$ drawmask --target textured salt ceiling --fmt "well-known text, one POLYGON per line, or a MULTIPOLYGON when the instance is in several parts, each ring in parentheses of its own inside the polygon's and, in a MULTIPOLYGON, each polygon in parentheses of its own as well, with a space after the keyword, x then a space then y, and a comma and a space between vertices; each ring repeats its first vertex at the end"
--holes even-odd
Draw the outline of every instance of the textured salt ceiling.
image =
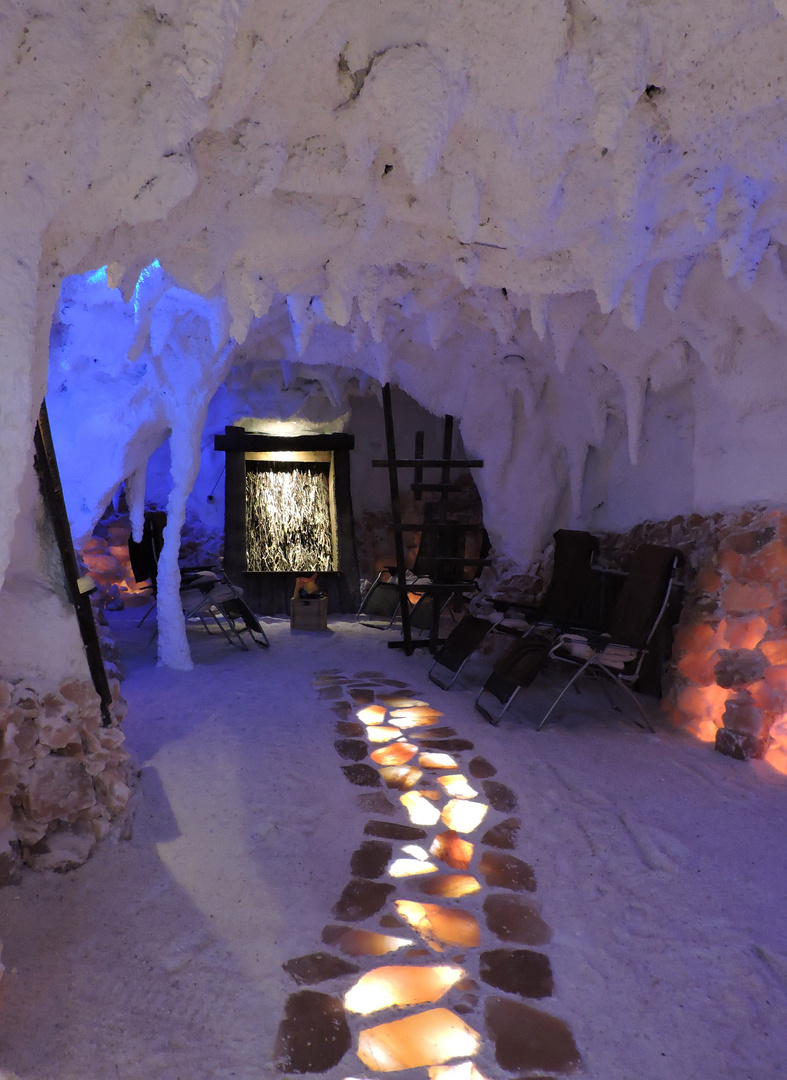
MULTIPOLYGON (((488 460, 482 481, 486 513, 499 550, 522 559, 566 510, 610 523, 761 498, 787 500, 782 455, 785 224, 784 161, 786 0, 527 2, 520 0, 332 0, 155 0, 46 0, 6 5, 0 16, 3 218, 4 443, 12 453, 1 483, 12 506, 46 376, 47 339, 62 277, 108 264, 108 278, 129 300, 141 269, 155 257, 180 287, 225 299, 232 358, 249 365, 269 359, 272 333, 284 360, 351 368, 396 381, 434 411, 460 415, 465 445, 488 460)), ((1 533, 0 566, 10 539, 1 533)))

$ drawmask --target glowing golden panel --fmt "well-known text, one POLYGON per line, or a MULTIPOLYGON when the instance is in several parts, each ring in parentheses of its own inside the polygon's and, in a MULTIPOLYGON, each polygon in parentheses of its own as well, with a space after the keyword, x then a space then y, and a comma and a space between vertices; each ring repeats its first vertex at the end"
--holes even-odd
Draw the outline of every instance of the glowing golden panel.
POLYGON ((457 1016, 445 1008, 434 1009, 362 1031, 359 1038, 358 1056, 364 1064, 378 1072, 386 1072, 442 1064, 454 1058, 475 1055, 480 1042, 480 1036, 457 1016))
POLYGON ((445 863, 453 869, 462 870, 468 869, 473 853, 473 844, 463 839, 453 830, 449 830, 436 836, 429 850, 432 856, 445 863))
POLYGON ((391 722, 403 729, 434 726, 443 714, 430 708, 414 708, 410 709, 397 709, 391 711, 391 722))
POLYGON ((475 830, 483 820, 488 810, 488 805, 472 801, 452 799, 444 808, 441 815, 443 823, 450 829, 460 833, 469 833, 475 830))
POLYGON ((393 952, 404 946, 413 944, 411 939, 377 933, 372 931, 360 929, 350 929, 338 939, 336 944, 341 951, 347 955, 358 956, 382 956, 388 953, 393 952))
POLYGON ((442 786, 451 797, 462 799, 471 799, 479 795, 478 791, 473 788, 462 774, 449 774, 438 778, 437 782, 442 786))
POLYGON ((450 874, 437 877, 425 882, 420 886, 420 890, 430 895, 446 898, 457 898, 477 892, 481 887, 478 881, 470 874, 450 874))
POLYGON ((401 737, 400 729, 387 725, 368 726, 366 735, 370 742, 375 743, 384 743, 401 737))
POLYGON ((375 725, 382 724, 385 719, 387 709, 382 706, 376 705, 369 705, 357 711, 356 716, 367 725, 375 725))
POLYGON ((422 903, 406 900, 395 900, 395 904, 398 914, 408 922, 435 951, 442 951, 443 944, 471 948, 478 947, 480 940, 480 932, 477 920, 472 914, 456 909, 442 907, 436 904, 422 903))
POLYGON ((430 1067, 428 1073, 429 1080, 488 1080, 477 1068, 472 1062, 464 1062, 452 1065, 441 1065, 430 1067))
POLYGON ((386 747, 382 747, 372 752, 370 756, 372 760, 381 765, 388 766, 402 765, 408 761, 418 752, 418 748, 413 744, 405 742, 396 742, 386 747))
POLYGON ((435 872, 437 868, 434 864, 430 862, 412 858, 402 858, 394 860, 388 870, 389 875, 396 878, 403 877, 423 875, 435 872))
POLYGON ((345 996, 344 1002, 346 1010, 362 1015, 369 1015, 387 1008, 397 1007, 401 1008, 435 1002, 445 994, 465 974, 461 968, 453 965, 430 967, 408 966, 389 966, 377 968, 361 976, 345 996))
POLYGON ((420 770, 412 766, 385 766, 379 770, 381 776, 387 787, 407 791, 414 787, 423 774, 420 770))
POLYGON ((422 768, 435 769, 453 769, 457 768, 457 763, 453 757, 446 753, 426 752, 420 755, 419 760, 419 764, 422 768))
POLYGON ((440 819, 440 810, 416 791, 409 791, 400 796, 400 800, 405 807, 412 823, 416 825, 435 825, 440 819))

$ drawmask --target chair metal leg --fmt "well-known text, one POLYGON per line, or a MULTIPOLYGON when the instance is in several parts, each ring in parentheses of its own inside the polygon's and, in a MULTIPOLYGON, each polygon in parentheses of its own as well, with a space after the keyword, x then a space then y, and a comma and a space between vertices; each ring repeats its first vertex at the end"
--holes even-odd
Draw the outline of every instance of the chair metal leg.
POLYGON ((498 726, 506 712, 518 694, 521 688, 520 686, 516 686, 511 694, 506 701, 500 713, 496 716, 488 711, 488 709, 481 703, 481 699, 485 691, 485 686, 480 692, 475 702, 476 707, 492 726, 498 726))
POLYGON ((544 726, 557 705, 565 694, 576 682, 592 664, 595 657, 591 657, 580 667, 562 689, 559 694, 535 729, 539 732, 544 726))
MULTIPOLYGON (((656 733, 646 712, 640 700, 628 684, 624 681, 614 676, 602 665, 600 665, 605 672, 610 675, 614 682, 622 688, 636 705, 640 712, 644 721, 644 727, 651 733, 656 733)), ((642 728, 643 726, 639 721, 634 720, 637 726, 642 728)))

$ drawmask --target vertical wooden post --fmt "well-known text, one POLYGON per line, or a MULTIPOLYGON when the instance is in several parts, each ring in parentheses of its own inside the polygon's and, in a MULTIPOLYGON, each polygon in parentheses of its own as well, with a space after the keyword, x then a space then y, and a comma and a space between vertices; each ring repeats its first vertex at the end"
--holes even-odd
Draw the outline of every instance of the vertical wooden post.
POLYGON ((409 603, 407 595, 406 571, 398 477, 390 384, 386 383, 382 390, 389 478, 397 571, 397 578, 400 606, 403 646, 406 656, 413 653, 409 603))

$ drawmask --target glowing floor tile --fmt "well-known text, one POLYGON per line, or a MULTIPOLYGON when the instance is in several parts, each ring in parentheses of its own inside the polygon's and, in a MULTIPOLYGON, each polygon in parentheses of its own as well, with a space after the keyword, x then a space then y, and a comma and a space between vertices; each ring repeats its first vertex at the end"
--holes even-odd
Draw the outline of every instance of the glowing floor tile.
POLYGON ((350 929, 337 940, 336 944, 341 951, 347 955, 356 956, 382 956, 414 943, 411 939, 377 933, 372 931, 360 929, 350 929))
POLYGON ((476 1054, 481 1036, 448 1009, 438 1008, 365 1030, 360 1033, 357 1054, 363 1063, 378 1072, 389 1072, 445 1063, 453 1058, 470 1056, 476 1054))
POLYGON ((412 858, 424 861, 428 861, 428 853, 424 848, 416 844, 407 844, 402 846, 402 852, 412 858))
POLYGON ((412 858, 402 858, 394 860, 388 870, 389 876, 396 878, 403 877, 416 876, 433 873, 437 871, 437 866, 430 862, 412 858))
POLYGON ((453 830, 449 830, 436 836, 429 850, 430 855, 445 863, 453 869, 466 870, 469 866, 473 853, 473 844, 463 839, 453 830))
POLYGON ((452 798, 467 799, 472 799, 480 793, 472 787, 464 776, 460 774, 449 774, 438 778, 437 781, 446 791, 452 798))
POLYGON ((377 968, 363 975, 345 995, 344 1004, 347 1010, 364 1016, 391 1007, 403 1008, 437 1001, 465 974, 462 968, 454 965, 444 965, 431 967, 405 966, 389 966, 377 968))
POLYGON ((443 714, 431 709, 398 709, 391 712, 390 722, 403 729, 408 729, 420 727, 430 727, 436 725, 443 714))
POLYGON ((387 766, 403 765, 408 761, 418 752, 418 748, 413 744, 405 742, 395 742, 388 746, 379 748, 371 753, 371 759, 380 765, 387 766))
POLYGON ((414 791, 409 791, 400 796, 400 800, 405 807, 412 823, 416 825, 434 825, 440 820, 440 810, 421 794, 414 791))
POLYGON ((442 812, 442 821, 448 828, 460 833, 472 833, 480 824, 488 811, 488 806, 482 803, 463 800, 452 799, 444 808, 442 812))
POLYGON ((432 752, 421 753, 419 760, 419 764, 421 768, 436 769, 453 769, 457 768, 457 762, 449 754, 432 752))
POLYGON ((387 787, 404 791, 408 791, 415 786, 423 774, 421 771, 413 766, 403 766, 386 766, 380 769, 380 775, 387 787))
POLYGON ((406 900, 394 900, 398 914, 408 922, 435 951, 442 951, 442 944, 471 948, 477 947, 481 939, 478 921, 472 914, 456 909, 442 907, 436 904, 422 903, 406 900))
POLYGON ((472 1062, 464 1062, 453 1065, 440 1065, 429 1068, 428 1075, 429 1080, 486 1080, 486 1078, 476 1067, 472 1062))
POLYGON ((419 891, 428 895, 446 898, 457 898, 474 893, 479 891, 481 887, 476 878, 468 874, 448 874, 435 877, 423 882, 419 887, 419 891))
POLYGON ((369 705, 355 712, 358 718, 368 725, 375 725, 383 723, 386 715, 386 711, 385 707, 377 705, 369 705))
POLYGON ((367 729, 366 736, 371 743, 380 743, 389 742, 400 737, 401 733, 399 729, 388 725, 378 725, 376 726, 371 726, 367 729))

